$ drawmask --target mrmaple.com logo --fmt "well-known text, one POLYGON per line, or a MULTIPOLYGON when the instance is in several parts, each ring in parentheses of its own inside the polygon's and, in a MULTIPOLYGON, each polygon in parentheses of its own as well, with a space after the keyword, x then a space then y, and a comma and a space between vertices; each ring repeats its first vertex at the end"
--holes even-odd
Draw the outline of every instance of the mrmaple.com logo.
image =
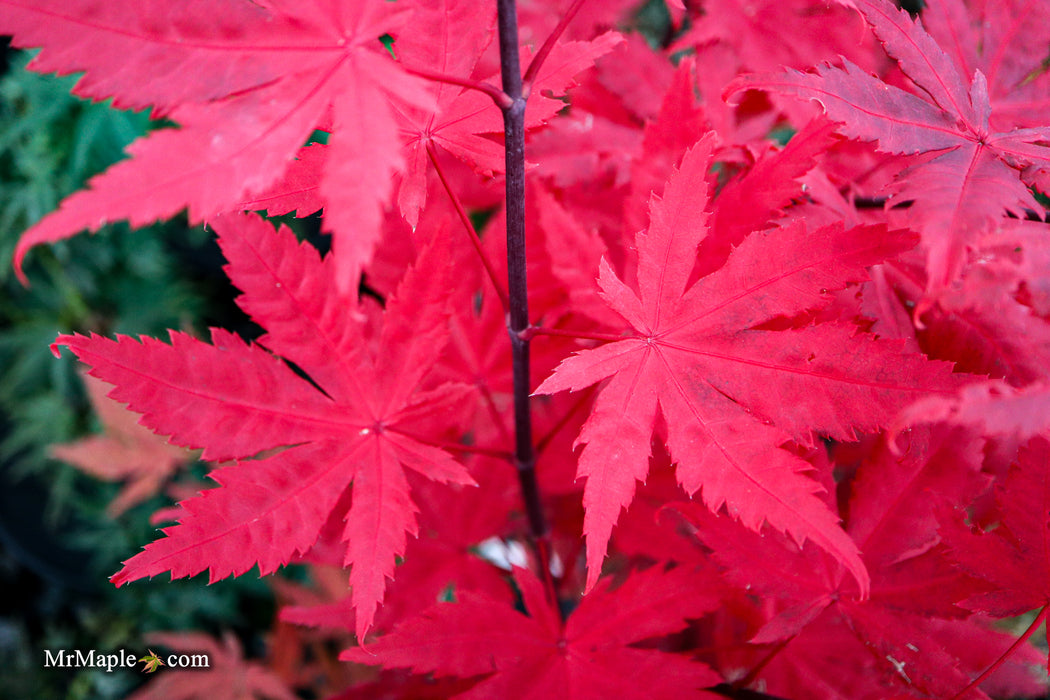
POLYGON ((137 664, 143 663, 142 671, 151 673, 163 666, 181 669, 210 669, 210 659, 208 654, 170 654, 163 659, 150 649, 148 654, 139 657, 124 649, 109 653, 101 653, 94 650, 78 650, 44 650, 44 668, 98 668, 110 672, 117 668, 135 668, 137 664))

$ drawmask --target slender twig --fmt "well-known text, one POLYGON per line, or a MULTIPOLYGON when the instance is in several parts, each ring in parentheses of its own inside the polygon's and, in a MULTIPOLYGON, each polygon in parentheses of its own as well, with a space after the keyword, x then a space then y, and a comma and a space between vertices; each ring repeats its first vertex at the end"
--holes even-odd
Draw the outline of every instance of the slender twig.
MULTIPOLYGON (((510 445, 513 441, 508 430, 502 413, 497 404, 490 388, 481 376, 476 376, 474 383, 479 392, 497 431, 502 444, 510 445)), ((461 354, 476 366, 481 365, 483 361, 477 355, 475 347, 467 340, 464 330, 459 322, 455 321, 453 317, 450 321, 450 336, 452 342, 461 354)))
POLYGON ((537 441, 536 446, 536 453, 541 455, 548 445, 559 432, 563 429, 570 419, 580 411, 591 399, 597 385, 593 385, 585 390, 569 410, 555 423, 542 438, 537 441))
POLYGON ((568 25, 578 12, 586 0, 575 0, 566 12, 558 24, 547 38, 541 48, 533 58, 523 78, 523 87, 526 98, 531 92, 531 88, 540 69, 558 40, 564 32, 568 25))
POLYGON ((525 201, 524 119, 526 103, 520 63, 516 0, 497 0, 498 14, 498 29, 502 86, 511 103, 502 109, 504 119, 506 176, 506 222, 509 302, 508 327, 512 350, 514 416, 515 420, 515 461, 531 534, 535 544, 541 570, 551 604, 557 607, 556 592, 550 570, 550 535, 542 507, 535 468, 536 464, 532 433, 530 401, 530 366, 529 341, 518 334, 530 326, 527 295, 525 224, 525 201))
POLYGON ((462 78, 428 70, 423 68, 404 66, 404 70, 409 73, 437 82, 450 84, 482 92, 490 97, 499 108, 504 109, 510 105, 510 98, 499 88, 491 84, 467 78, 462 78))
POLYGON ((427 143, 426 151, 433 166, 440 180, 468 234, 470 241, 482 264, 500 300, 504 312, 508 311, 509 302, 507 294, 491 262, 485 253, 481 243, 480 237, 459 199, 450 185, 439 162, 433 144, 427 143))
POLYGON ((491 418, 505 444, 511 444, 511 438, 491 390, 487 385, 479 384, 477 386, 491 418))
POLYGON ((629 337, 622 335, 559 329, 537 326, 530 326, 519 334, 524 338, 529 339, 537 335, 564 337, 587 340, 616 341, 627 339, 629 337))
POLYGON ((1050 606, 1044 606, 1033 621, 1021 636, 986 670, 952 698, 950 700, 959 700, 982 683, 992 674, 1023 644, 1035 633, 1050 613, 1050 606))
MULTIPOLYGON (((513 442, 507 429, 507 425, 503 418, 503 413, 492 396, 492 392, 481 376, 477 376, 474 381, 483 402, 488 410, 488 414, 500 435, 500 439, 505 446, 513 442)), ((463 357, 477 366, 482 364, 482 359, 478 357, 477 350, 467 339, 462 325, 453 317, 449 322, 448 330, 451 340, 463 357)))
POLYGON ((742 689, 751 684, 758 676, 761 672, 787 645, 795 637, 790 637, 776 644, 749 673, 732 684, 734 688, 742 689))
POLYGON ((444 450, 468 454, 475 454, 508 461, 514 461, 514 455, 510 452, 506 450, 445 441, 424 439, 415 434, 388 427, 388 430, 413 439, 421 443, 444 450))
POLYGON ((426 441, 418 440, 425 444, 445 450, 467 454, 475 454, 502 460, 513 461, 513 454, 505 450, 496 449, 458 443, 444 442, 426 441))

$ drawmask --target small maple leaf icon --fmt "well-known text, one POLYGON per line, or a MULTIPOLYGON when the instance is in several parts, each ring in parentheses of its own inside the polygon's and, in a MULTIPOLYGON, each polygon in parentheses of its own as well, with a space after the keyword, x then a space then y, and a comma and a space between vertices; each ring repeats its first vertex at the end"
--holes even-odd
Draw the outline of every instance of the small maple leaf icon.
POLYGON ((149 650, 149 654, 139 659, 139 661, 145 664, 144 672, 151 673, 157 670, 158 667, 165 665, 155 653, 151 650, 149 650))

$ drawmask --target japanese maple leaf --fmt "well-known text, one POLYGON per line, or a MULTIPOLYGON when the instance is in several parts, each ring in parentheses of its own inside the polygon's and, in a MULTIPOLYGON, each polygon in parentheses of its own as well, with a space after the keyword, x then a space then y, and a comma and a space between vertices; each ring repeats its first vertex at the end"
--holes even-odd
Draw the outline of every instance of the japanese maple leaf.
POLYGON ((593 274, 588 271, 592 260, 605 254, 607 247, 597 230, 586 227, 567 209, 559 203, 553 193, 541 187, 535 187, 531 193, 537 212, 536 223, 543 233, 543 243, 550 260, 549 270, 563 284, 569 308, 576 313, 600 321, 610 318, 611 312, 596 295, 596 285, 593 274))
MULTIPOLYGON (((387 630, 393 622, 415 615, 451 594, 456 597, 464 589, 482 593, 493 599, 513 599, 504 582, 503 571, 478 555, 478 544, 485 540, 502 536, 508 531, 507 512, 521 500, 516 492, 502 485, 512 477, 501 463, 498 482, 478 476, 480 488, 463 487, 448 491, 449 487, 430 482, 416 483, 413 489, 419 508, 419 537, 408 543, 403 563, 398 566, 396 580, 387 588, 383 606, 377 613, 376 627, 387 630)), ((282 621, 309 626, 353 630, 355 626, 351 598, 345 589, 345 577, 342 591, 333 591, 335 600, 281 607, 280 617, 282 621)))
POLYGON ((776 69, 783 66, 804 67, 843 53, 860 60, 871 55, 870 47, 865 45, 862 24, 845 9, 813 0, 760 0, 744 3, 727 0, 708 0, 685 33, 676 39, 672 50, 701 46, 714 42, 723 42, 733 48, 733 60, 752 71, 776 69))
POLYGON ((170 345, 151 338, 61 336, 55 344, 69 346, 80 359, 92 366, 91 374, 117 386, 109 396, 144 414, 142 423, 182 445, 204 448, 204 460, 240 460, 213 473, 220 486, 184 503, 180 523, 129 561, 112 579, 117 585, 167 571, 177 578, 210 569, 211 581, 243 573, 256 563, 264 575, 309 549, 351 481, 353 493, 343 533, 359 636, 365 633, 383 596, 385 579, 394 575, 395 557, 404 553, 407 533, 416 533, 415 511, 405 474, 406 467, 441 482, 474 483, 462 465, 414 435, 431 435, 455 415, 449 410, 469 397, 468 387, 447 384, 428 390, 423 382, 447 336, 442 292, 447 281, 447 253, 437 244, 424 254, 387 303, 381 327, 373 338, 363 313, 338 293, 332 259, 321 260, 312 246, 300 245, 287 228, 276 232, 257 216, 236 216, 214 220, 233 283, 244 291, 239 305, 268 332, 254 346, 225 331, 212 330, 212 345, 173 331, 170 345), (308 374, 312 384, 292 370, 286 359, 308 374))
MULTIPOLYGON (((246 661, 240 644, 232 633, 224 633, 221 645, 210 636, 200 633, 169 633, 148 634, 149 643, 162 646, 179 653, 207 656, 208 667, 187 669, 167 668, 145 687, 127 698, 130 700, 192 700, 205 697, 214 700, 249 700, 263 697, 267 700, 295 700, 297 696, 278 675, 257 661, 246 661)), ((152 655, 159 665, 165 665, 152 655)))
POLYGON ((558 610, 547 600, 541 582, 527 570, 515 569, 514 579, 521 592, 528 617, 507 604, 467 592, 459 596, 460 603, 438 605, 398 626, 393 632, 366 646, 343 651, 342 660, 443 676, 469 677, 490 674, 468 691, 454 696, 463 699, 499 698, 516 699, 565 698, 569 700, 608 698, 658 698, 697 697, 697 689, 719 683, 721 678, 707 666, 678 655, 630 646, 646 639, 685 629, 688 619, 699 617, 719 606, 717 587, 680 567, 665 573, 659 565, 645 571, 632 573, 621 587, 613 590, 607 581, 581 601, 566 623, 561 621, 558 610))
POLYGON ((185 450, 172 445, 139 424, 137 415, 106 396, 113 387, 89 375, 84 375, 84 382, 91 403, 105 432, 101 435, 89 436, 73 442, 55 445, 50 448, 50 455, 98 478, 109 481, 125 480, 126 484, 121 491, 108 505, 106 512, 115 517, 154 495, 161 489, 165 481, 192 456, 185 450))
POLYGON ((299 150, 296 159, 290 162, 281 176, 267 188, 237 205, 237 209, 244 211, 265 211, 268 216, 280 216, 290 213, 297 217, 305 217, 320 211, 325 207, 325 201, 320 192, 320 185, 327 167, 328 153, 327 146, 319 143, 310 143, 299 150))
POLYGON ((986 582, 991 589, 973 593, 959 603, 966 608, 998 618, 1017 616, 1036 608, 1040 610, 1027 629, 1003 656, 1008 656, 1041 627, 1050 612, 1050 485, 1047 465, 1050 461, 1050 441, 1043 435, 1029 441, 1019 452, 1017 460, 997 490, 996 497, 999 521, 990 531, 964 525, 960 513, 946 513, 942 518, 941 531, 955 564, 965 572, 986 582))
POLYGON ((997 617, 1015 616, 1042 606, 1044 616, 1050 607, 1050 472, 1046 469, 1050 459, 1050 441, 1044 435, 1032 439, 1021 449, 1017 461, 996 493, 1001 519, 1000 524, 990 531, 970 531, 954 513, 942 523, 941 531, 957 564, 967 572, 992 584, 995 590, 971 596, 961 603, 968 608, 997 617))
POLYGON ((74 194, 24 234, 14 255, 17 266, 32 245, 60 240, 85 229, 95 230, 109 221, 125 219, 137 227, 188 208, 193 223, 230 210, 277 179, 316 127, 332 131, 321 190, 328 204, 325 228, 335 234, 343 289, 351 288, 362 265, 368 262, 379 235, 383 205, 391 194, 391 176, 405 166, 391 102, 429 105, 433 101, 420 79, 406 74, 387 54, 378 37, 398 30, 411 10, 411 4, 368 0, 354 2, 221 0, 172 5, 154 0, 134 4, 134 8, 88 0, 0 1, 0 33, 12 34, 15 47, 43 46, 32 67, 41 70, 85 73, 74 92, 93 99, 113 98, 117 106, 137 108, 152 105, 155 113, 181 124, 181 129, 160 129, 128 147, 131 157, 90 181, 90 188, 74 194))
POLYGON ((1026 440, 1038 434, 1050 432, 1050 382, 1039 381, 1019 389, 997 380, 962 387, 955 396, 925 398, 908 407, 897 417, 894 433, 902 427, 916 424, 944 422, 949 424, 970 426, 985 434, 1014 435, 1026 440))
MULTIPOLYGON (((1010 644, 1010 636, 981 621, 908 618, 898 630, 888 629, 902 638, 912 637, 918 650, 934 649, 932 656, 956 664, 955 675, 955 684, 943 683, 939 692, 922 677, 923 670, 905 658, 897 658, 895 650, 884 645, 867 645, 859 638, 847 619, 832 615, 823 615, 808 626, 777 653, 762 670, 757 686, 765 693, 782 698, 820 697, 826 700, 914 700, 918 698, 951 698, 961 688, 958 679, 977 675, 995 661, 1010 644)), ((1024 648, 980 686, 983 692, 961 696, 966 698, 1041 697, 1045 688, 1032 673, 1038 651, 1033 647, 1024 648)))
POLYGON ((993 130, 1002 131, 1016 128, 1039 127, 1050 121, 1050 75, 1044 63, 1047 43, 1050 39, 1050 5, 1040 0, 1001 0, 997 2, 952 0, 925 0, 921 18, 927 29, 954 62, 961 75, 971 75, 978 69, 986 76, 991 110, 990 120, 993 130))
MULTIPOLYGON (((970 304, 963 308, 954 308, 954 304, 942 304, 939 309, 932 309, 923 319, 925 328, 914 331, 924 352, 934 358, 955 362, 957 370, 1004 380, 1014 387, 1025 386, 1045 379, 1050 362, 1050 324, 1032 313, 1031 309, 1010 296, 1001 295, 984 303, 970 304)), ((893 303, 905 310, 920 303, 926 280, 920 269, 912 265, 894 263, 882 267, 882 273, 892 289, 887 290, 892 298, 882 298, 887 307, 879 314, 891 314, 893 303)), ((908 318, 904 323, 913 327, 908 318)))
MULTIPOLYGON (((581 3, 572 21, 566 29, 566 35, 575 39, 587 39, 602 31, 623 24, 638 8, 637 0, 609 0, 595 3, 587 2, 581 3)), ((543 40, 574 5, 575 0, 522 0, 517 3, 520 30, 524 40, 536 43, 543 40)))
MULTIPOLYGON (((426 173, 442 152, 450 153, 487 178, 504 168, 504 150, 500 141, 503 129, 502 115, 486 93, 446 82, 435 84, 436 99, 433 104, 400 102, 393 107, 405 164, 397 194, 399 210, 414 230, 427 199, 426 173)), ((396 51, 408 70, 422 70, 469 81, 482 50, 491 42, 494 13, 485 20, 479 18, 477 4, 463 0, 427 0, 412 16, 413 31, 398 41, 396 51)), ((525 125, 530 131, 545 123, 566 107, 561 98, 572 84, 574 76, 622 41, 616 32, 608 32, 588 42, 561 42, 555 45, 534 80, 525 125)), ((246 209, 265 208, 271 215, 298 209, 305 215, 325 206, 322 184, 327 170, 325 147, 315 145, 301 151, 299 160, 268 189, 240 205, 246 209)), ((527 66, 531 53, 523 48, 522 63, 527 66)), ((485 76, 492 85, 499 77, 485 76)))
POLYGON ((750 529, 758 530, 764 522, 800 541, 811 539, 845 565, 866 595, 869 579, 853 541, 838 527, 837 518, 816 494, 820 487, 802 474, 810 465, 778 446, 790 439, 810 444, 814 431, 837 439, 853 439, 855 429, 870 430, 886 423, 901 407, 932 391, 944 391, 953 384, 949 367, 903 351, 903 343, 878 340, 835 322, 767 331, 762 324, 827 304, 833 291, 865 278, 864 268, 913 245, 910 235, 873 226, 846 230, 840 224, 810 231, 801 223, 748 236, 721 267, 687 288, 697 249, 706 233, 706 175, 712 142, 708 137, 686 154, 681 167, 668 181, 662 198, 651 198, 649 230, 637 235, 637 286, 625 285, 603 258, 599 282, 605 301, 626 321, 625 338, 569 357, 535 391, 540 394, 580 389, 608 378, 576 443, 586 445, 579 460, 578 477, 587 477, 584 495, 589 589, 597 580, 609 537, 621 508, 630 505, 637 481, 645 479, 658 413, 667 423, 667 443, 680 483, 690 495, 701 490, 703 500, 713 511, 724 505, 750 529))
POLYGON ((684 517, 732 582, 784 604, 751 640, 756 643, 768 643, 792 637, 829 607, 848 617, 857 614, 891 619, 896 612, 950 618, 963 617, 966 612, 953 604, 976 588, 973 579, 955 570, 936 547, 940 540, 930 499, 960 497, 970 500, 987 485, 988 479, 980 474, 982 441, 943 429, 937 432, 917 431, 908 444, 908 453, 901 457, 893 453, 883 441, 862 465, 850 499, 847 530, 860 549, 872 578, 871 597, 858 601, 842 566, 829 561, 826 553, 807 544, 800 549, 778 536, 761 536, 694 503, 671 504, 667 511, 684 517))
MULTIPOLYGON (((587 77, 591 84, 583 91, 591 94, 582 103, 583 108, 622 124, 640 124, 656 117, 662 99, 670 86, 675 67, 663 52, 655 52, 642 33, 634 32, 624 36, 623 44, 597 64, 595 70, 587 77)), ((581 103, 575 102, 574 110, 581 103)))
POLYGON ((986 238, 986 245, 981 252, 981 261, 984 265, 984 287, 975 288, 979 299, 989 301, 993 305, 1001 305, 1004 294, 1017 294, 1031 310, 1033 314, 1044 319, 1050 319, 1050 275, 1045 274, 1050 268, 1050 239, 1046 223, 1023 220, 1007 220, 986 238))
POLYGON ((663 187, 672 169, 685 151, 710 130, 705 112, 698 103, 695 88, 694 70, 696 65, 694 59, 686 57, 678 66, 668 90, 663 96, 658 114, 645 125, 641 154, 632 164, 630 180, 631 195, 624 206, 624 230, 633 233, 645 226, 650 195, 663 187))
POLYGON ((815 167, 817 155, 828 151, 837 137, 833 133, 835 124, 825 119, 814 119, 795 134, 781 151, 763 153, 743 176, 732 180, 722 188, 715 202, 709 225, 710 231, 701 244, 699 265, 702 273, 710 272, 723 264, 730 251, 752 232, 767 226, 796 198, 801 198, 804 190, 800 179, 815 167))
MULTIPOLYGON (((894 569, 902 563, 931 551, 942 540, 937 533, 938 522, 931 501, 969 503, 989 486, 989 477, 981 472, 984 440, 968 431, 946 426, 918 428, 896 443, 887 438, 880 438, 871 452, 863 460, 851 485, 847 530, 859 544, 871 569, 880 569, 882 581, 893 581, 894 569)), ((945 601, 941 605, 928 600, 923 604, 930 613, 942 610, 955 601, 945 601)), ((896 593, 896 605, 911 605, 907 598, 914 595, 914 589, 906 594, 896 593)), ((914 585, 925 586, 923 581, 912 581, 914 585)), ((941 601, 949 597, 942 590, 941 601)))
POLYGON ((845 584, 843 569, 829 561, 826 553, 808 545, 799 550, 777 537, 762 537, 723 517, 717 517, 696 504, 678 504, 668 509, 686 517, 731 582, 770 601, 779 600, 779 608, 749 641, 758 645, 793 639, 811 625, 826 629, 830 618, 842 618, 846 627, 866 648, 878 650, 877 658, 886 679, 896 678, 935 697, 946 697, 965 686, 970 679, 959 671, 949 648, 925 643, 927 627, 933 618, 958 619, 968 614, 953 603, 982 588, 979 581, 953 568, 938 544, 937 520, 929 502, 941 498, 967 502, 984 489, 989 479, 981 474, 982 440, 950 430, 916 431, 910 438, 905 456, 895 455, 882 440, 863 463, 853 484, 847 530, 860 548, 872 577, 871 597, 858 601, 845 584))
POLYGON ((840 123, 839 132, 853 139, 876 142, 879 151, 910 155, 927 154, 899 175, 887 206, 898 202, 913 201, 906 213, 908 224, 920 231, 928 265, 927 295, 934 299, 959 277, 966 260, 966 252, 1005 211, 1024 216, 1024 208, 1040 208, 1025 183, 1034 172, 1050 167, 1050 128, 997 129, 990 123, 991 109, 987 79, 979 67, 968 79, 918 21, 885 0, 843 0, 861 11, 891 56, 922 93, 914 94, 887 84, 844 59, 843 69, 824 64, 811 74, 791 70, 781 75, 745 76, 728 87, 727 94, 750 88, 766 89, 819 101, 830 118, 840 123))
MULTIPOLYGON (((408 223, 415 228, 426 199, 426 175, 429 158, 437 157, 433 147, 438 144, 490 175, 502 167, 503 149, 496 141, 480 134, 487 132, 502 132, 502 123, 494 124, 490 116, 501 117, 487 94, 446 83, 435 85, 437 96, 435 109, 404 109, 397 112, 398 125, 402 132, 407 154, 407 168, 398 193, 399 206, 408 223)), ((398 44, 398 52, 404 64, 468 80, 482 52, 491 40, 495 18, 494 5, 481 17, 476 3, 462 0, 438 0, 425 3, 415 18, 414 31, 398 44)))

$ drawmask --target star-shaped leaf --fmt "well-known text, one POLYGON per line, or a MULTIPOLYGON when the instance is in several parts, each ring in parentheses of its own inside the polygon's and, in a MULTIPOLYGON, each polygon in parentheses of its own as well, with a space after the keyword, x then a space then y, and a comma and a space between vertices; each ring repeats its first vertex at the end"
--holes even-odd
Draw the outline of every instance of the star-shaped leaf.
POLYGON ((439 482, 474 483, 463 466, 426 440, 454 422, 453 408, 470 396, 471 388, 461 385, 431 386, 423 383, 447 337, 445 304, 441 297, 449 272, 448 255, 439 242, 429 248, 388 301, 378 329, 353 300, 339 294, 331 258, 322 261, 312 247, 299 244, 287 228, 276 232, 260 218, 237 215, 215 221, 232 281, 245 292, 238 303, 269 332, 254 345, 224 331, 213 329, 211 345, 174 331, 169 345, 157 340, 69 335, 57 339, 92 367, 91 373, 118 387, 109 395, 143 414, 142 423, 184 445, 203 448, 204 460, 239 460, 211 475, 221 486, 183 503, 181 522, 131 560, 112 579, 117 585, 167 571, 177 578, 209 569, 211 581, 243 573, 257 563, 263 575, 310 549, 348 486, 354 490, 343 533, 359 636, 367 631, 408 535, 416 533, 415 509, 404 470, 410 469, 439 482), (309 375, 309 382, 290 367, 289 361, 309 375))
POLYGON ((651 199, 649 229, 637 236, 637 286, 626 285, 603 258, 599 282, 605 302, 625 320, 624 338, 570 357, 536 390, 541 394, 580 389, 607 379, 576 442, 585 444, 577 476, 588 478, 584 494, 589 588, 596 582, 612 528, 648 471, 650 444, 660 413, 667 424, 667 443, 680 483, 689 494, 699 493, 712 511, 723 507, 754 531, 767 524, 801 541, 809 538, 844 564, 866 595, 869 579, 856 547, 819 496, 820 485, 803 475, 810 465, 779 446, 790 439, 809 445, 817 434, 852 440, 856 430, 871 430, 886 424, 902 406, 931 392, 945 392, 957 383, 947 366, 904 351, 903 343, 875 339, 837 322, 772 329, 766 325, 828 304, 831 292, 865 279, 865 268, 910 248, 914 239, 908 234, 871 226, 847 229, 838 224, 810 231, 802 223, 750 235, 735 249, 723 266, 689 286, 697 247, 708 232, 703 194, 712 141, 708 137, 686 154, 681 167, 668 181, 663 198, 651 199))

